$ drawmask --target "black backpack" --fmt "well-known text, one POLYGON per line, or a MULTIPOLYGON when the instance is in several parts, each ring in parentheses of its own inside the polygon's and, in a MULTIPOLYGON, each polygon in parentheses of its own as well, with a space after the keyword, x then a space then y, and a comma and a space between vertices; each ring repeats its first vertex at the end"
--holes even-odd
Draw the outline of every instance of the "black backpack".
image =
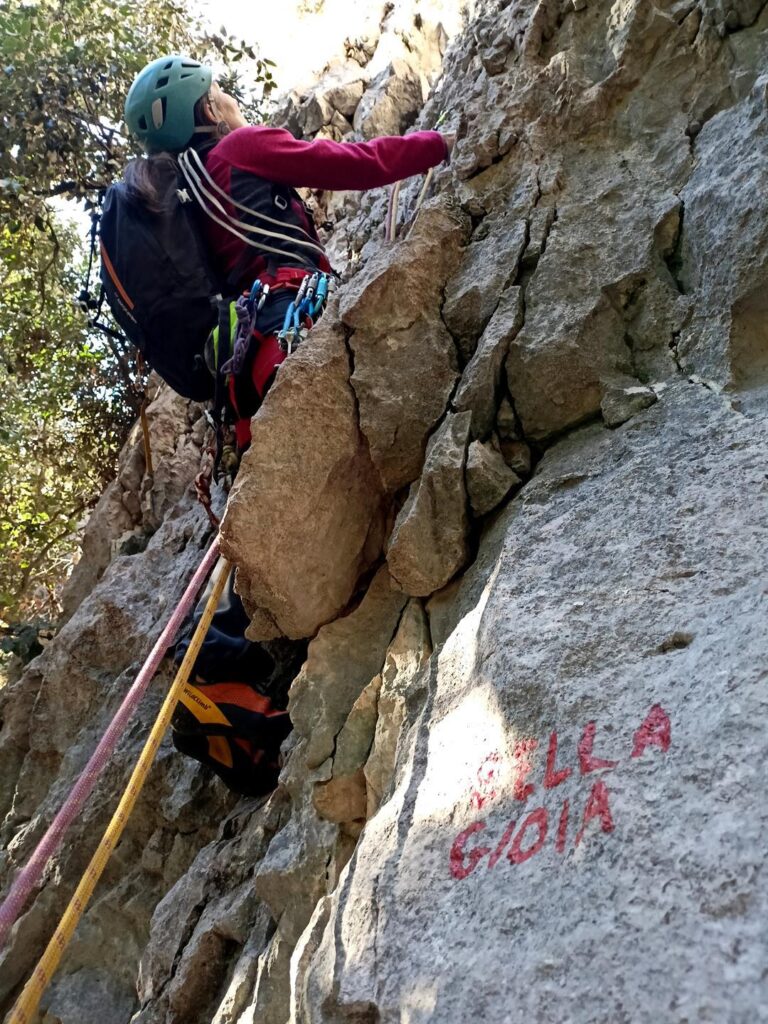
POLYGON ((185 189, 185 182, 179 171, 176 189, 169 189, 170 199, 167 209, 159 213, 151 212, 140 202, 132 198, 123 182, 112 185, 106 193, 100 227, 101 277, 106 298, 118 324, 141 352, 148 364, 178 393, 193 400, 204 401, 214 398, 215 378, 206 366, 203 353, 207 337, 217 322, 222 290, 208 264, 198 222, 199 210, 185 189))

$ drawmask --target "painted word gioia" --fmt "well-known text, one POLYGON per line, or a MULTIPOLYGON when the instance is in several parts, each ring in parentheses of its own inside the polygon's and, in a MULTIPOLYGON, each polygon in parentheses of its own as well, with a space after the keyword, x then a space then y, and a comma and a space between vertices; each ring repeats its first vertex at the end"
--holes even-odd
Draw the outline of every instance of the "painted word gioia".
MULTIPOLYGON (((487 858, 487 868, 492 870, 504 854, 512 864, 523 864, 543 848, 549 835, 553 834, 555 852, 563 855, 571 828, 572 811, 570 798, 566 798, 553 819, 546 807, 540 806, 528 812, 519 823, 517 818, 510 821, 496 845, 484 845, 486 822, 477 820, 457 836, 451 848, 449 861, 451 875, 458 880, 466 878, 487 858)), ((597 727, 595 722, 589 722, 583 729, 577 748, 577 766, 558 766, 558 736, 555 730, 549 736, 542 783, 544 790, 555 790, 577 771, 582 778, 598 771, 606 774, 618 765, 618 761, 597 756, 594 750, 597 727)), ((608 787, 602 777, 593 782, 580 816, 572 815, 580 823, 574 839, 574 847, 580 846, 590 825, 608 834, 615 828, 608 787)), ((641 758, 648 747, 655 747, 663 753, 668 751, 671 741, 671 722, 665 710, 656 703, 634 733, 630 759, 641 758)), ((533 753, 540 746, 537 739, 527 738, 519 741, 513 751, 514 779, 512 785, 512 798, 525 803, 537 789, 532 777, 534 766, 533 753)), ((470 805, 477 810, 500 795, 497 789, 501 756, 495 752, 486 757, 478 773, 478 782, 470 796, 470 805)))

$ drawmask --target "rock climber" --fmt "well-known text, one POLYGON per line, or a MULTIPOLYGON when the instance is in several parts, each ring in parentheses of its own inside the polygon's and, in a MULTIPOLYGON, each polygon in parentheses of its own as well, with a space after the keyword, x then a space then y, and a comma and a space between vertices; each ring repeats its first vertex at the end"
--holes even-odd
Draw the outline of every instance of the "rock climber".
POLYGON ((214 269, 239 292, 253 288, 256 281, 271 286, 241 372, 230 376, 229 397, 235 413, 238 447, 245 447, 250 436, 249 423, 285 354, 275 337, 304 276, 332 271, 309 214, 294 189, 363 190, 384 186, 427 170, 450 158, 454 140, 452 134, 420 130, 405 136, 382 137, 366 142, 337 142, 328 139, 298 140, 284 128, 248 125, 236 101, 214 81, 211 69, 185 56, 172 55, 154 60, 138 73, 125 102, 125 121, 147 154, 127 165, 125 179, 131 194, 153 210, 166 201, 165 188, 175 188, 176 174, 168 171, 186 149, 186 167, 195 182, 195 197, 206 212, 202 225, 214 269))
MULTIPOLYGON (((248 125, 235 99, 214 83, 211 69, 187 57, 173 54, 150 62, 135 79, 125 102, 125 121, 147 154, 129 163, 124 180, 131 199, 150 212, 160 213, 179 197, 180 171, 203 215, 200 220, 208 256, 217 277, 236 293, 259 297, 257 329, 252 329, 237 372, 227 373, 227 396, 233 415, 238 451, 250 443, 250 422, 286 354, 284 333, 300 296, 314 288, 321 295, 332 271, 310 216, 295 189, 362 190, 384 186, 427 170, 450 158, 454 136, 433 131, 417 131, 403 137, 381 137, 368 142, 340 143, 325 139, 301 141, 282 128, 248 125)), ((291 727, 286 710, 287 688, 303 655, 294 643, 268 647, 248 642, 243 635, 249 619, 231 587, 221 603, 174 718, 174 742, 177 748, 211 767, 232 790, 254 796, 268 791, 276 785, 280 764, 280 746, 291 727)), ((205 357, 213 373, 221 373, 215 352, 210 366, 208 349, 205 357)), ((310 324, 322 310, 320 301, 314 302, 310 324)), ((187 640, 177 645, 177 660, 183 656, 187 640)))

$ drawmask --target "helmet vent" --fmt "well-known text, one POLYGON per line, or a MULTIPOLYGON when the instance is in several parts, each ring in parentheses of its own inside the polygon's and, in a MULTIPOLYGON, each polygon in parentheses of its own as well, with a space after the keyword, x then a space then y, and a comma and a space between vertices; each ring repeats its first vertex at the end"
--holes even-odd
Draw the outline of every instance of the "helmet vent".
POLYGON ((141 131, 147 131, 148 128, 146 119, 144 115, 141 115, 138 120, 138 126, 141 131))
POLYGON ((192 72, 186 72, 188 73, 183 73, 179 76, 181 80, 189 78, 193 76, 192 72))
POLYGON ((199 63, 195 61, 182 61, 182 67, 195 68, 201 67, 199 63))
POLYGON ((164 124, 166 116, 166 99, 164 97, 153 100, 151 107, 153 125, 155 129, 160 129, 164 124))
POLYGON ((163 70, 170 70, 173 66, 173 61, 169 61, 164 67, 163 70))
POLYGON ((169 78, 168 76, 164 76, 156 81, 156 89, 162 88, 168 84, 169 78))

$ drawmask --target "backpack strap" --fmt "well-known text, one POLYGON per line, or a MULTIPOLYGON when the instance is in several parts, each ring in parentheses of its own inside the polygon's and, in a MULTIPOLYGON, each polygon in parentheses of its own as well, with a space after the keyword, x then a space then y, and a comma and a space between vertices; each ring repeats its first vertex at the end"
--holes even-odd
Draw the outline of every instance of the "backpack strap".
POLYGON ((310 266, 312 256, 325 258, 324 248, 302 228, 282 222, 236 203, 209 175, 199 155, 191 148, 179 154, 179 165, 191 192, 206 215, 245 244, 267 253, 295 263, 296 253, 279 247, 276 243, 284 242, 307 249, 307 262, 310 266), (223 204, 229 204, 264 222, 282 228, 280 232, 249 224, 230 215, 223 204), (255 234, 269 239, 270 243, 251 237, 255 234), (298 232, 298 238, 285 233, 286 229, 298 232))

